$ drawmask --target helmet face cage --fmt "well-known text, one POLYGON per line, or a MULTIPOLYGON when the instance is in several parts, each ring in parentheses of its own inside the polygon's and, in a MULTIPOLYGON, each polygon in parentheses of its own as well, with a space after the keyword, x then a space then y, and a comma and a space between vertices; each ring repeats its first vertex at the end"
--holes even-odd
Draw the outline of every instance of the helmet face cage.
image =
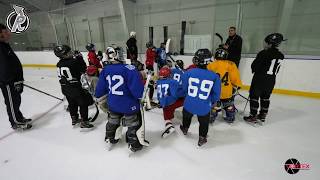
POLYGON ((147 42, 146 44, 146 48, 150 48, 154 45, 150 42, 147 42))
POLYGON ((225 50, 220 48, 218 49, 217 50, 215 54, 215 59, 227 59, 228 55, 228 52, 225 50))
POLYGON ((55 47, 54 50, 54 54, 58 57, 64 59, 69 58, 73 56, 73 53, 70 47, 66 45, 59 45, 55 47))
POLYGON ((199 49, 195 54, 194 59, 195 63, 193 63, 199 67, 203 68, 204 67, 211 62, 212 55, 210 50, 208 49, 199 49))
POLYGON ((176 63, 179 67, 179 68, 184 69, 184 62, 181 60, 177 60, 176 63))
POLYGON ((91 43, 89 43, 86 45, 86 49, 89 51, 95 51, 95 45, 91 43))
POLYGON ((113 61, 117 61, 121 62, 124 61, 123 50, 121 47, 115 47, 117 48, 109 47, 108 47, 106 51, 106 55, 108 60, 112 62, 113 61))

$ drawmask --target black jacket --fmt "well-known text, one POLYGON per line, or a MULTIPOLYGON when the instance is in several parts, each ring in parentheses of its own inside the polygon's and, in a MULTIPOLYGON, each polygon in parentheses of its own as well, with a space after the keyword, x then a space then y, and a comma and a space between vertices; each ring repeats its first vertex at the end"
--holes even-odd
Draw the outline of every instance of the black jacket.
POLYGON ((137 59, 138 52, 137 43, 136 39, 132 37, 131 38, 130 37, 126 43, 127 47, 127 58, 130 59, 137 59))
POLYGON ((4 84, 2 85, 13 83, 13 82, 24 81, 23 72, 22 66, 20 61, 8 43, 2 42, 0 42, 0 84, 4 84))
POLYGON ((263 50, 258 53, 255 59, 251 65, 252 73, 254 73, 252 81, 251 86, 258 87, 264 89, 269 89, 271 92, 274 87, 276 80, 276 76, 279 71, 281 64, 281 60, 285 59, 284 58, 284 55, 276 48, 268 48, 270 49, 263 50))
POLYGON ((230 46, 229 47, 227 51, 228 51, 229 55, 228 54, 228 59, 231 60, 237 64, 237 67, 239 63, 241 58, 242 44, 242 38, 238 35, 236 35, 232 37, 229 36, 225 44, 230 46))

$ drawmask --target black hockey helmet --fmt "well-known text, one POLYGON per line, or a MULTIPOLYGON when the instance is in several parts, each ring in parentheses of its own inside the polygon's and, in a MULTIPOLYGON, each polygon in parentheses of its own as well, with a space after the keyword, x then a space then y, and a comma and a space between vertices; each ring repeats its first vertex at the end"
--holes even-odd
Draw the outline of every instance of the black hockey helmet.
POLYGON ((89 51, 94 51, 95 49, 95 45, 91 43, 89 43, 84 47, 89 51))
POLYGON ((71 48, 67 45, 58 45, 54 47, 54 54, 59 58, 67 58, 65 57, 69 55, 67 54, 72 54, 71 48))
POLYGON ((184 62, 181 60, 176 60, 176 64, 179 68, 184 69, 184 62))
POLYGON ((146 48, 150 48, 153 47, 153 43, 149 41, 149 42, 146 43, 146 48))
POLYGON ((285 39, 284 39, 282 34, 278 33, 272 33, 265 37, 264 41, 268 44, 272 46, 273 47, 277 47, 282 43, 280 42, 285 41, 285 39))
POLYGON ((83 57, 80 51, 78 50, 74 50, 74 55, 76 58, 81 57, 83 57))
POLYGON ((218 48, 215 53, 215 59, 222 60, 223 60, 227 59, 228 55, 228 53, 225 49, 221 48, 218 48))
POLYGON ((199 67, 202 67, 203 68, 211 61, 212 55, 211 51, 208 49, 198 49, 196 52, 193 60, 195 65, 199 67))

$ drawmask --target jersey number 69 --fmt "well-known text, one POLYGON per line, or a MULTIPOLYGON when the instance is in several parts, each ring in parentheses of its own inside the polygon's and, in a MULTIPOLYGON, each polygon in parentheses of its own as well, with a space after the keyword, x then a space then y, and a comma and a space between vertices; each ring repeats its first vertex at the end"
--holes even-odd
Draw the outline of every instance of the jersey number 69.
POLYGON ((205 80, 200 81, 198 78, 189 78, 188 87, 188 95, 192 97, 197 97, 198 95, 200 99, 205 100, 209 97, 211 90, 213 86, 213 81, 205 80), (199 84, 200 86, 200 93, 199 90, 199 84))

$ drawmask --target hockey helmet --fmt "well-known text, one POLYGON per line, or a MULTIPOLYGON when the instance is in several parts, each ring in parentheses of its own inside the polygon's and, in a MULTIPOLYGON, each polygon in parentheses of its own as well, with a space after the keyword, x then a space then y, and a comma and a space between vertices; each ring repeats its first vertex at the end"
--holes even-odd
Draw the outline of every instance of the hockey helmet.
POLYGON ((166 60, 166 65, 170 68, 172 68, 173 64, 171 60, 167 59, 169 60, 166 60))
POLYGON ((159 77, 162 78, 168 78, 171 74, 171 69, 169 67, 165 66, 161 68, 159 72, 159 77))
POLYGON ((146 44, 146 48, 150 48, 153 47, 153 43, 151 42, 147 42, 146 44))
POLYGON ((91 43, 89 43, 86 45, 86 49, 89 51, 95 51, 95 45, 91 43))
POLYGON ((273 47, 277 47, 283 42, 281 41, 286 41, 283 37, 283 35, 279 33, 272 33, 265 37, 264 41, 269 45, 271 45, 273 47))
POLYGON ((57 57, 62 59, 64 58, 68 58, 68 57, 73 55, 73 54, 70 47, 67 45, 59 45, 55 47, 54 48, 54 53, 57 57))
POLYGON ((115 47, 117 48, 111 47, 107 47, 106 52, 106 54, 108 61, 112 62, 116 61, 120 62, 124 61, 123 50, 121 47, 115 47))
POLYGON ((215 59, 222 60, 223 60, 227 59, 228 55, 228 53, 225 49, 221 48, 218 48, 215 53, 215 59))
POLYGON ((179 68, 184 69, 184 62, 181 60, 176 60, 176 64, 179 68))
POLYGON ((131 31, 129 35, 131 37, 136 37, 136 32, 132 31, 131 31))
POLYGON ((199 67, 203 67, 210 63, 211 62, 212 54, 210 50, 208 49, 199 49, 196 51, 193 61, 194 59, 194 64, 199 67))
POLYGON ((74 50, 74 55, 76 58, 79 57, 83 57, 80 51, 76 50, 74 50))

